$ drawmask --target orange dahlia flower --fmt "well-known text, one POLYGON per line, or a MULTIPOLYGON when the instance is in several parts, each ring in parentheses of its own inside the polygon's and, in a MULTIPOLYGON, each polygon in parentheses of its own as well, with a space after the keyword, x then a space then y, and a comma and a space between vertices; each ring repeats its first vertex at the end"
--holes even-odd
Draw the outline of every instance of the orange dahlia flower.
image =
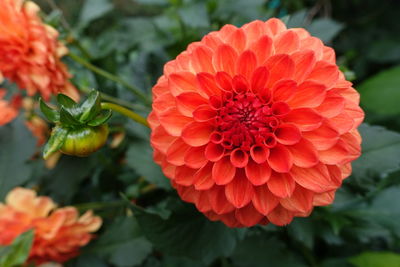
POLYGON ((34 239, 28 261, 30 263, 40 264, 47 262, 57 262, 62 263, 78 255, 79 253, 79 248, 87 244, 93 237, 91 233, 97 231, 100 227, 102 223, 102 219, 94 215, 89 211, 79 217, 77 210, 72 207, 68 207, 57 209, 55 204, 49 197, 37 197, 35 191, 22 188, 15 188, 7 195, 5 204, 0 204, 0 245, 8 245, 12 243, 14 239, 22 233, 30 229, 34 229, 34 239))
POLYGON ((314 207, 330 204, 333 200, 335 191, 351 172, 350 162, 359 157, 361 138, 357 130, 365 115, 359 106, 359 95, 336 65, 334 49, 324 45, 320 39, 311 36, 306 30, 299 28, 289 29, 278 19, 273 18, 265 22, 254 21, 239 28, 229 25, 207 35, 199 42, 193 43, 175 59, 165 65, 164 74, 153 88, 153 109, 148 119, 152 129, 151 142, 154 152, 154 160, 160 164, 165 175, 169 178, 183 200, 194 203, 199 210, 212 220, 219 220, 231 227, 242 227, 271 222, 277 225, 287 225, 296 216, 308 216, 314 207))
POLYGON ((77 98, 78 96, 77 91, 68 80, 70 76, 65 65, 59 59, 68 52, 66 47, 57 40, 58 34, 54 28, 44 24, 38 14, 40 10, 36 4, 30 1, 16 0, 0 0, 0 75, 14 82, 22 89, 26 89, 29 96, 39 92, 46 101, 51 95, 60 92, 65 92, 71 96, 77 98))
MULTIPOLYGON (((18 103, 16 103, 20 101, 11 101, 11 103, 10 103, 3 99, 7 92, 3 89, 0 89, 0 126, 2 126, 8 123, 14 119, 18 114, 18 103)), ((19 98, 15 98, 15 100, 17 99, 19 98)))

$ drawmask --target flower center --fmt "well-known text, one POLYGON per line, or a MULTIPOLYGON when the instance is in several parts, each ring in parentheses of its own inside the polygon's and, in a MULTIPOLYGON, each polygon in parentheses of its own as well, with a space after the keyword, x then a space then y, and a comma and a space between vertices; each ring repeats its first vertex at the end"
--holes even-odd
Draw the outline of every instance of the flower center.
POLYGON ((264 95, 261 97, 251 92, 243 92, 239 93, 225 92, 220 100, 216 98, 211 100, 211 105, 217 109, 216 124, 216 130, 212 135, 212 142, 220 144, 226 149, 231 149, 240 148, 248 152, 253 145, 264 145, 268 147, 275 147, 276 141, 273 132, 279 126, 281 122, 280 118, 289 112, 289 108, 286 103, 280 102, 271 103, 271 97, 264 95))

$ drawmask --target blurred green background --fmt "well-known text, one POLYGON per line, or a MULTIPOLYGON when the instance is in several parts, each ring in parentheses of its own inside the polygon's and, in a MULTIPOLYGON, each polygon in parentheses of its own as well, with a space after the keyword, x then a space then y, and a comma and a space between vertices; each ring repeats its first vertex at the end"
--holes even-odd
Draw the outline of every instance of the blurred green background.
MULTIPOLYGON (((66 41, 71 51, 97 66, 124 79, 148 94, 162 72, 164 63, 174 58, 192 42, 228 23, 240 26, 255 19, 266 20, 271 17, 280 17, 291 27, 304 27, 335 49, 339 66, 361 94, 361 104, 366 112, 366 123, 361 128, 363 139, 363 156, 353 164, 354 172, 338 192, 333 206, 317 208, 309 218, 297 218, 288 227, 259 226, 248 229, 229 229, 219 223, 210 223, 190 205, 182 203, 170 188, 168 181, 152 161, 147 129, 118 116, 113 116, 111 123, 112 133, 126 135, 121 144, 106 147, 89 158, 81 159, 63 156, 53 170, 46 169, 33 139, 21 126, 21 118, 9 126, 0 129, 0 170, 1 176, 0 199, 15 185, 37 186, 41 194, 49 195, 63 205, 76 205, 80 210, 93 209, 105 219, 105 224, 97 239, 84 250, 81 256, 66 265, 79 267, 182 266, 244 267, 273 266, 317 266, 400 267, 400 261, 400 104, 400 1, 358 0, 164 0, 35 0, 42 8, 47 21, 60 31, 60 37, 66 41), (135 207, 131 210, 125 202, 121 203, 120 192, 146 210, 135 207)), ((122 101, 145 116, 149 109, 136 103, 134 95, 125 88, 99 76, 66 58, 76 86, 84 91, 95 88, 122 101)))

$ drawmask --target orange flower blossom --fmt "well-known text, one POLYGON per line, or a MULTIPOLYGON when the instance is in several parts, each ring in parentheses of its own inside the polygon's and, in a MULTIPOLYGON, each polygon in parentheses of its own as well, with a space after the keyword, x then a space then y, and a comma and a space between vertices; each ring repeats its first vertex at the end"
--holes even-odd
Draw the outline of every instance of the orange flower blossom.
POLYGON ((19 102, 20 97, 15 97, 10 103, 7 101, 3 99, 6 94, 7 93, 5 89, 0 89, 0 126, 2 126, 8 123, 14 119, 18 114, 19 102))
POLYGON ((288 29, 279 19, 273 18, 265 22, 254 21, 239 28, 226 24, 221 30, 209 33, 201 41, 190 44, 186 50, 164 66, 164 74, 153 88, 153 108, 148 120, 152 129, 151 144, 154 149, 154 158, 184 201, 191 202, 210 219, 221 221, 231 227, 246 227, 270 222, 276 225, 287 225, 296 216, 308 216, 314 207, 332 204, 335 192, 351 172, 350 162, 359 157, 361 138, 357 130, 365 115, 359 106, 359 95, 336 65, 334 49, 324 45, 320 39, 311 36, 305 29, 299 28, 288 29))
POLYGON ((94 216, 90 210, 79 217, 78 212, 74 207, 66 207, 57 209, 55 204, 49 197, 38 197, 33 190, 21 188, 15 188, 7 194, 5 204, 0 203, 0 245, 10 245, 17 236, 30 229, 34 229, 34 239, 28 261, 30 263, 40 264, 47 262, 57 262, 62 263, 78 255, 79 253, 79 248, 85 245, 94 237, 91 233, 96 231, 100 228, 102 221, 100 217, 94 216))
POLYGON ((69 81, 70 75, 65 65, 61 62, 60 58, 67 53, 67 49, 62 43, 57 40, 58 32, 53 28, 48 25, 44 24, 38 14, 40 9, 36 4, 31 1, 15 0, 0 0, 0 77, 6 78, 15 83, 22 89, 26 89, 28 95, 31 96, 39 92, 46 101, 53 94, 60 92, 66 93, 72 97, 78 98, 78 94, 75 88, 69 81))

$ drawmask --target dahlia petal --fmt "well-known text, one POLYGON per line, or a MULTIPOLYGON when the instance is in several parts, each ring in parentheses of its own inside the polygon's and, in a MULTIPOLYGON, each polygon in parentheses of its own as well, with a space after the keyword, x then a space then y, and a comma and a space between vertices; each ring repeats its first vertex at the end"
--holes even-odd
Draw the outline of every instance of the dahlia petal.
POLYGON ((232 78, 228 73, 221 71, 223 72, 217 72, 215 78, 216 81, 218 86, 223 90, 226 91, 232 91, 232 78))
POLYGON ((177 166, 169 164, 166 160, 165 157, 161 163, 161 169, 163 173, 166 177, 170 179, 174 179, 175 174, 177 166))
POLYGON ((295 188, 295 182, 291 175, 288 173, 279 173, 273 172, 270 178, 267 183, 268 187, 269 190, 276 196, 280 198, 284 198, 289 197, 291 196, 295 188))
POLYGON ((238 221, 243 225, 247 227, 249 227, 253 226, 259 222, 261 221, 264 216, 256 210, 252 204, 251 203, 246 206, 235 211, 235 216, 238 221))
POLYGON ((315 166, 311 168, 302 168, 295 166, 291 169, 291 174, 296 183, 307 189, 308 189, 317 193, 321 193, 336 189, 337 187, 332 181, 330 177, 327 167, 323 164, 320 163, 315 166))
POLYGON ((273 86, 278 80, 285 79, 290 79, 293 77, 295 68, 293 60, 291 60, 289 56, 285 54, 276 54, 276 55, 269 57, 266 61, 264 65, 267 67, 270 72, 270 76, 268 82, 268 86, 269 88, 273 86))
POLYGON ((202 146, 208 143, 210 139, 210 136, 214 129, 214 127, 207 123, 193 122, 189 124, 182 130, 182 138, 188 145, 197 147, 198 146, 202 146))
POLYGON ((231 44, 234 49, 239 53, 240 53, 245 49, 246 45, 246 36, 243 30, 244 29, 238 28, 231 33, 227 39, 227 43, 231 44))
POLYGON ((349 156, 351 159, 355 159, 359 157, 361 153, 361 149, 360 145, 361 141, 361 137, 359 135, 357 136, 356 137, 355 133, 346 133, 339 138, 346 143, 346 146, 349 152, 349 156))
POLYGON ((250 87, 249 86, 247 79, 244 76, 240 75, 235 75, 232 80, 232 87, 234 92, 237 93, 244 93, 248 91, 250 87))
POLYGON ((174 182, 180 185, 185 186, 192 186, 195 180, 195 174, 197 171, 197 169, 190 168, 186 166, 177 166, 175 172, 174 182))
POLYGON ((230 183, 233 179, 235 175, 236 171, 236 167, 232 165, 228 156, 226 156, 214 164, 212 171, 212 176, 214 180, 217 185, 224 185, 230 183))
POLYGON ((321 124, 323 119, 321 116, 312 109, 308 108, 300 108, 298 109, 293 109, 289 114, 284 117, 284 121, 291 123, 295 125, 302 131, 309 131, 317 129, 321 124))
POLYGON ((230 183, 225 186, 225 193, 227 200, 237 208, 241 208, 245 206, 250 203, 254 193, 253 185, 249 182, 245 176, 242 171, 237 173, 235 177, 230 183))
POLYGON ((284 173, 289 172, 293 164, 293 158, 290 152, 285 146, 281 145, 276 145, 275 147, 270 149, 270 153, 267 161, 272 169, 277 172, 284 173))
POLYGON ((345 102, 344 98, 337 94, 333 93, 330 92, 332 91, 328 91, 327 96, 320 106, 316 107, 315 109, 318 113, 326 118, 331 118, 340 114, 344 108, 345 104, 345 102))
POLYGON ((264 35, 266 30, 264 22, 260 20, 257 20, 253 21, 244 25, 243 28, 244 31, 246 35, 246 39, 249 41, 253 40, 257 40, 264 35))
POLYGON ((324 46, 323 49, 323 53, 322 60, 326 61, 333 64, 336 64, 336 57, 334 49, 333 49, 330 47, 324 46))
POLYGON ((214 51, 216 51, 218 47, 222 44, 223 44, 222 40, 218 37, 216 32, 215 32, 207 35, 202 38, 202 41, 206 46, 214 51))
POLYGON ((213 211, 218 214, 225 214, 233 211, 235 208, 227 199, 225 195, 225 187, 221 186, 213 186, 209 192, 208 190, 209 196, 209 200, 211 204, 213 211))
POLYGON ((161 113, 165 111, 171 107, 171 104, 174 104, 176 100, 174 96, 169 92, 168 91, 161 95, 160 95, 155 99, 154 100, 152 106, 153 110, 158 113, 161 113))
POLYGON ((274 134, 278 142, 284 145, 293 145, 299 142, 301 138, 301 133, 297 127, 293 125, 289 124, 281 124, 275 129, 274 134))
POLYGON ((252 202, 254 206, 260 213, 264 215, 268 215, 279 203, 279 200, 276 196, 270 192, 267 186, 256 186, 258 187, 254 187, 254 195, 252 199, 252 202))
POLYGON ((323 122, 321 126, 319 128, 309 132, 304 132, 302 133, 304 138, 311 142, 317 150, 324 150, 328 149, 334 145, 337 141, 339 138, 339 133, 331 126, 327 123, 323 122))
POLYGON ((340 187, 342 183, 342 170, 336 165, 326 165, 327 168, 330 176, 333 183, 336 187, 340 187))
POLYGON ((301 50, 308 49, 312 50, 314 53, 317 61, 321 60, 322 59, 323 51, 323 47, 324 47, 323 43, 319 38, 313 37, 308 37, 300 40, 300 48, 301 50))
POLYGON ((184 51, 181 53, 176 57, 177 69, 180 70, 184 71, 189 70, 190 73, 194 72, 193 71, 190 67, 190 59, 188 51, 184 51))
POLYGON ((300 40, 306 39, 306 38, 310 37, 310 33, 308 31, 303 28, 291 28, 290 30, 294 32, 299 36, 300 40))
POLYGON ((324 100, 326 96, 326 87, 322 84, 317 83, 312 81, 305 81, 298 86, 297 91, 293 98, 288 101, 289 106, 293 108, 313 108, 319 106, 324 100))
POLYGON ((203 72, 213 73, 215 72, 212 60, 213 51, 209 48, 205 46, 200 46, 195 49, 194 49, 192 53, 193 59, 191 60, 191 64, 196 73, 203 72))
POLYGON ((316 194, 314 195, 313 204, 315 206, 326 206, 332 204, 333 200, 334 202, 335 195, 335 191, 333 190, 334 191, 324 192, 326 193, 316 194))
POLYGON ((198 195, 198 197, 194 203, 196 207, 200 212, 204 213, 212 210, 212 207, 209 201, 208 194, 205 192, 200 192, 198 195))
POLYGON ((151 145, 155 148, 159 150, 164 154, 166 154, 168 149, 171 144, 175 141, 176 137, 170 136, 165 130, 162 126, 158 126, 158 127, 154 129, 151 135, 151 145))
MULTIPOLYGON (((194 92, 186 92, 188 93, 183 93, 177 96, 176 97, 177 109, 184 115, 189 117, 193 115, 194 110, 200 106, 208 103, 208 101, 204 98, 198 94, 194 92)), ((171 105, 171 102, 168 104, 171 105)))
POLYGON ((200 122, 205 122, 214 119, 217 114, 216 110, 212 109, 209 105, 200 105, 202 106, 198 106, 193 112, 193 117, 195 121, 200 122))
POLYGON ((225 40, 235 32, 238 28, 235 26, 230 24, 226 24, 217 32, 215 33, 218 34, 221 39, 221 40, 225 40))
POLYGON ((206 165, 205 165, 197 171, 194 175, 194 186, 196 190, 207 190, 213 187, 215 184, 214 180, 212 178, 212 164, 210 163, 206 165))
POLYGON ((190 203, 195 203, 199 197, 200 193, 201 193, 200 191, 196 191, 193 186, 184 186, 177 184, 176 183, 174 187, 177 189, 179 195, 182 199, 183 200, 190 203))
POLYGON ((259 164, 261 164, 268 160, 269 153, 269 148, 268 150, 265 146, 259 145, 253 145, 250 150, 250 154, 253 161, 259 164))
POLYGON ((233 166, 237 167, 238 168, 242 168, 246 166, 249 160, 248 154, 244 151, 239 148, 237 148, 230 153, 230 160, 233 166))
POLYGON ((348 115, 353 119, 354 123, 354 124, 352 128, 353 129, 357 128, 360 125, 364 119, 365 114, 358 104, 355 103, 351 101, 347 101, 345 105, 345 110, 347 114, 348 115))
POLYGON ((266 30, 267 30, 267 34, 274 36, 282 32, 287 30, 286 25, 280 20, 276 18, 271 18, 265 22, 266 30))
POLYGON ((220 218, 223 223, 229 227, 244 227, 244 225, 243 225, 236 219, 235 214, 236 213, 232 212, 231 213, 220 215, 220 218))
POLYGON ((218 71, 222 71, 226 72, 231 75, 232 75, 236 74, 234 72, 237 59, 238 56, 236 51, 230 46, 225 44, 219 46, 213 56, 213 64, 217 72, 218 71))
POLYGON ((319 158, 322 163, 327 164, 342 164, 346 163, 349 159, 349 150, 348 150, 346 145, 342 140, 338 140, 338 141, 335 145, 328 149, 323 151, 319 151, 319 158))
POLYGON ((204 166, 208 161, 206 157, 205 156, 205 146, 200 146, 202 147, 191 147, 185 152, 184 157, 184 164, 189 167, 192 168, 200 168, 204 166))
POLYGON ((343 134, 351 130, 355 124, 353 118, 348 115, 347 112, 342 112, 342 113, 334 117, 329 119, 329 123, 334 129, 338 131, 339 134, 343 134))
POLYGON ((264 89, 268 80, 269 72, 266 67, 262 66, 254 70, 251 80, 251 88, 254 93, 259 92, 264 89))
POLYGON ((245 172, 247 177, 252 184, 256 186, 265 184, 269 179, 271 175, 271 169, 267 163, 259 164, 251 160, 250 160, 246 166, 245 167, 245 172))
POLYGON ((290 211, 303 213, 307 213, 311 211, 313 207, 313 201, 314 193, 300 186, 296 186, 296 187, 293 193, 290 197, 286 198, 280 200, 280 204, 285 208, 290 211))
POLYGON ((292 98, 295 94, 297 90, 297 84, 295 81, 291 80, 280 80, 279 82, 275 83, 272 89, 272 92, 274 101, 286 101, 292 98))
POLYGON ((315 148, 312 144, 312 143, 303 138, 296 144, 291 146, 287 146, 291 153, 293 158, 293 164, 299 167, 308 168, 316 165, 319 161, 317 150, 315 148))
POLYGON ((236 73, 243 75, 246 79, 250 80, 253 73, 257 65, 257 60, 255 55, 252 51, 248 50, 247 50, 240 54, 240 55, 237 61, 236 66, 236 73))
POLYGON ((171 144, 167 151, 166 155, 166 159, 169 163, 177 166, 181 166, 185 164, 184 157, 185 154, 191 147, 186 144, 181 138, 178 138, 171 144))
POLYGON ((333 64, 331 64, 325 61, 318 61, 313 69, 306 79, 309 80, 313 80, 317 82, 325 85, 328 89, 332 87, 337 81, 339 77, 339 70, 337 66, 333 64))
MULTIPOLYGON (((290 107, 284 102, 274 102, 271 107, 271 111, 273 115, 280 118, 286 115, 290 112, 290 107)), ((276 125, 272 126, 275 127, 276 127, 276 125)))
POLYGON ((313 69, 315 65, 316 61, 315 53, 311 50, 305 49, 307 50, 301 50, 294 53, 290 55, 290 57, 293 61, 295 66, 295 71, 293 79, 299 83, 303 82, 313 69))
POLYGON ((268 220, 272 223, 279 226, 283 226, 288 224, 293 220, 294 214, 281 206, 282 205, 278 205, 270 214, 267 215, 268 220))
POLYGON ((182 132, 183 128, 193 121, 193 119, 185 116, 180 113, 176 108, 177 107, 172 107, 160 114, 159 119, 160 123, 169 134, 173 136, 180 136, 182 132))
POLYGON ((169 86, 170 91, 173 96, 176 96, 182 93, 191 91, 195 92, 197 91, 196 82, 196 77, 193 73, 185 71, 181 71, 179 72, 175 72, 171 74, 168 76, 169 86))
POLYGON ((273 51, 273 42, 271 38, 269 36, 265 35, 259 39, 255 42, 254 42, 250 45, 249 49, 254 52, 257 58, 257 62, 262 63, 264 62, 272 55, 273 51))
POLYGON ((216 162, 220 160, 224 156, 225 152, 225 148, 221 145, 210 142, 210 143, 207 144, 205 151, 205 156, 209 161, 216 162))
POLYGON ((290 54, 298 50, 300 45, 300 41, 298 35, 294 32, 290 30, 289 30, 282 32, 277 35, 274 40, 274 46, 276 55, 277 54, 290 54))
POLYGON ((196 76, 199 87, 204 93, 206 96, 219 95, 221 94, 221 90, 217 87, 215 79, 213 75, 209 73, 203 72, 201 72, 196 75, 196 76))

